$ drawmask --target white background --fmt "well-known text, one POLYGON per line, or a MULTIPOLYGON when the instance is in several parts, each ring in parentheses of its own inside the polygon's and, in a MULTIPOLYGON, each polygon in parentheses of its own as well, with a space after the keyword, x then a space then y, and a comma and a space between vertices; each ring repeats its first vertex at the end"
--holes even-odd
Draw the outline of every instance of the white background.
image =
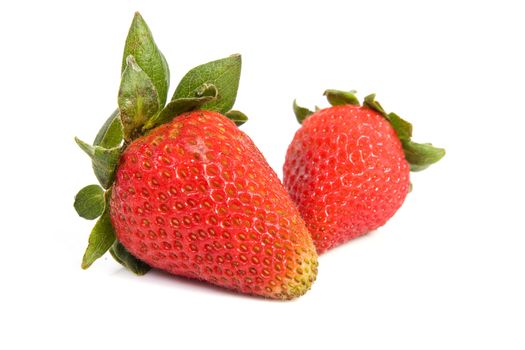
POLYGON ((525 20, 520 1, 366 1, 271 2, 189 1, 88 1, 84 2, 22 1, 0 3, 1 222, 0 348, 5 349, 193 349, 285 349, 525 349, 525 322, 524 135, 525 58, 524 47, 525 20), (381 104, 414 123, 414 140, 446 147, 448 154, 439 164, 413 177, 414 190, 394 218, 378 231, 320 256, 319 276, 311 291, 294 302, 277 302, 242 296, 200 283, 155 272, 139 279, 105 256, 85 272, 79 266, 92 223, 77 217, 71 204, 78 189, 95 181, 88 159, 73 143, 74 134, 89 141, 115 106, 123 45, 135 9, 141 11, 172 68, 172 90, 184 72, 196 65, 238 52, 243 54, 243 71, 236 107, 252 118, 244 127, 280 176, 286 148, 298 126, 290 108, 295 96, 303 106, 327 105, 321 95, 325 88, 358 89, 361 97, 375 91, 381 104))

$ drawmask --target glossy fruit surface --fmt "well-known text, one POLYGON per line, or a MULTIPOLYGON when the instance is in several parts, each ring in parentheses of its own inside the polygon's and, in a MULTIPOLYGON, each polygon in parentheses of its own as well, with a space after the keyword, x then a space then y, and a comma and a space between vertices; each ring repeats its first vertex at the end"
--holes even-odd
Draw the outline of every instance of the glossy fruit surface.
POLYGON ((110 204, 110 214, 117 238, 131 254, 151 266, 174 274, 208 281, 221 286, 242 292, 274 298, 288 299, 304 294, 315 279, 317 271, 317 257, 314 245, 296 208, 274 172, 250 139, 230 120, 216 112, 196 111, 183 114, 132 142, 123 153, 118 166, 110 204))
POLYGON ((367 233, 385 224, 401 206, 409 190, 410 183, 409 176, 410 167, 406 159, 401 142, 391 124, 378 112, 366 107, 345 104, 320 110, 306 118, 289 146, 284 167, 284 184, 305 220, 319 253, 352 239, 367 233))

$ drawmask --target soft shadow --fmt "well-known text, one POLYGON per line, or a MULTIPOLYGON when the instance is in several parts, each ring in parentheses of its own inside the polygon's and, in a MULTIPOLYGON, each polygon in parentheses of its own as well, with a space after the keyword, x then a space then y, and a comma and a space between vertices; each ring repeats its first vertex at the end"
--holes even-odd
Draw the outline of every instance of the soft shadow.
POLYGON ((349 245, 356 244, 354 243, 361 244, 365 241, 370 239, 375 236, 375 233, 380 229, 376 229, 369 232, 368 233, 358 237, 352 239, 346 242, 335 247, 331 248, 320 255, 320 257, 328 256, 332 254, 339 254, 338 252, 342 249, 347 249, 349 248, 344 248, 349 245))
POLYGON ((232 298, 238 298, 262 302, 295 302, 298 298, 291 300, 279 300, 267 298, 261 296, 245 294, 209 283, 209 282, 204 281, 171 274, 157 269, 152 269, 144 276, 137 276, 123 267, 122 267, 112 273, 115 276, 126 278, 136 278, 148 283, 154 282, 161 285, 195 291, 199 293, 205 292, 203 293, 215 294, 232 298))

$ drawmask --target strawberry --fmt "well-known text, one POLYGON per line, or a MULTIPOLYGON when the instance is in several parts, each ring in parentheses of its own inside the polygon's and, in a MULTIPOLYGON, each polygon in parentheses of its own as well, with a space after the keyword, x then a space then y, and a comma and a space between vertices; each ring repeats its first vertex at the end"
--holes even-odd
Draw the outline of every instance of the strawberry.
POLYGON ((279 180, 248 136, 238 129, 232 121, 216 112, 198 111, 181 115, 131 143, 122 154, 113 187, 110 214, 117 238, 131 254, 153 267, 178 275, 205 280, 221 286, 247 293, 286 299, 301 295, 306 292, 315 278, 316 270, 316 252, 302 219, 279 180))
POLYGON ((137 13, 130 29, 125 47, 117 110, 108 119, 91 145, 76 138, 78 145, 91 157, 94 172, 100 184, 85 186, 76 196, 74 205, 79 215, 87 219, 98 219, 91 233, 82 263, 84 270, 108 251, 122 265, 139 275, 145 274, 153 267, 177 275, 202 280, 240 292, 278 299, 290 299, 302 295, 309 289, 317 274, 317 255, 314 244, 298 211, 278 178, 249 137, 236 127, 248 119, 242 113, 231 109, 235 101, 240 76, 241 58, 235 55, 195 67, 186 74, 178 85, 171 100, 166 99, 169 82, 169 70, 164 57, 157 47, 147 26, 141 16, 137 13))
POLYGON ((284 167, 284 184, 306 223, 319 253, 376 229, 385 224, 402 205, 411 187, 409 172, 422 170, 441 159, 445 154, 444 150, 428 144, 418 144, 411 141, 412 125, 393 113, 387 113, 375 99, 375 94, 365 97, 364 106, 360 105, 354 93, 327 89, 325 95, 333 106, 313 112, 294 104, 294 110, 301 127, 296 133, 287 151, 284 167))

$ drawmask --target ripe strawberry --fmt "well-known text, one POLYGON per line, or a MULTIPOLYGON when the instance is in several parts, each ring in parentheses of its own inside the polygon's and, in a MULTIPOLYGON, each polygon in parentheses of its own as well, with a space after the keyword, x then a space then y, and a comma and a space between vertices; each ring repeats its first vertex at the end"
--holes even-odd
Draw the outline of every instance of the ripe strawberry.
POLYGON ((278 178, 249 137, 236 127, 248 120, 243 113, 231 109, 235 101, 241 72, 241 56, 235 55, 198 66, 190 70, 178 84, 171 100, 167 101, 170 73, 166 60, 156 45, 149 29, 140 14, 136 13, 125 44, 117 109, 101 128, 92 145, 76 139, 79 146, 91 157, 94 172, 101 186, 89 185, 80 190, 75 198, 74 208, 81 217, 92 220, 98 218, 91 232, 81 267, 86 269, 108 251, 116 261, 138 275, 146 274, 152 266, 173 274, 199 279, 241 292, 279 299, 289 299, 302 295, 309 289, 317 274, 317 256, 313 242, 298 211, 278 178))
POLYGON ((360 106, 353 92, 327 90, 325 94, 333 106, 313 113, 294 104, 296 114, 302 126, 296 133, 288 149, 284 166, 284 184, 306 223, 319 253, 374 230, 386 223, 400 207, 410 189, 409 171, 422 170, 443 157, 445 151, 426 144, 417 144, 411 141, 412 126, 394 113, 387 114, 372 95, 365 98, 364 106, 360 106))
POLYGON ((315 279, 317 269, 316 252, 302 219, 279 180, 252 141, 227 118, 216 112, 197 111, 180 115, 171 122, 132 142, 123 153, 117 171, 111 199, 111 219, 118 239, 131 254, 153 267, 178 275, 204 280, 245 293, 262 295, 267 297, 288 299, 304 294, 315 279))

